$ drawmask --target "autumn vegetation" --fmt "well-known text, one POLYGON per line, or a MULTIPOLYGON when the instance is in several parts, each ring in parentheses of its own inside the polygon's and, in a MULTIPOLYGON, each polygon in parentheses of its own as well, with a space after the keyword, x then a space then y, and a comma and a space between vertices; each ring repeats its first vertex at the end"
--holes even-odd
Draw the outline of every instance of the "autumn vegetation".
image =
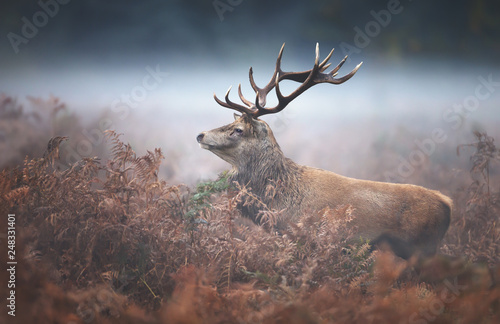
MULTIPOLYGON (((298 223, 277 234, 273 229, 273 221, 282 211, 273 210, 262 204, 262 226, 257 226, 243 218, 236 207, 243 197, 252 197, 251 189, 228 183, 225 172, 215 179, 192 186, 168 183, 158 175, 161 163, 168 163, 169 157, 154 148, 140 156, 114 131, 105 132, 109 149, 100 157, 84 157, 68 165, 61 163, 62 147, 71 141, 77 120, 63 113, 65 121, 51 127, 58 132, 50 136, 44 152, 30 149, 29 139, 24 145, 22 162, 17 155, 9 158, 0 174, 0 215, 15 214, 17 227, 16 248, 18 264, 16 293, 18 311, 15 318, 8 316, 5 307, 0 313, 1 322, 34 323, 499 323, 500 319, 500 153, 493 139, 484 132, 475 132, 474 141, 458 147, 456 153, 470 155, 470 167, 448 192, 455 202, 452 222, 437 255, 431 259, 403 261, 388 251, 371 251, 369 242, 355 239, 346 224, 357 211, 348 205, 303 215, 298 223)), ((26 132, 35 139, 39 130, 31 126, 42 118, 23 112, 11 97, 2 96, 0 105, 1 123, 9 124, 8 134, 26 132)), ((0 297, 5 301, 7 272, 1 271, 0 297)), ((56 108, 52 114, 60 114, 65 106, 53 97, 56 108)), ((1 260, 8 254, 3 236, 0 248, 1 260)))

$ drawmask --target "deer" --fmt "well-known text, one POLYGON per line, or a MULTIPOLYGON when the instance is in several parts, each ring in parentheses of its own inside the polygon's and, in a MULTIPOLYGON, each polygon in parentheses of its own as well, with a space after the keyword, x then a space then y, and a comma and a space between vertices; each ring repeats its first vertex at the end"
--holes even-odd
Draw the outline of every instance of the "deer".
MULTIPOLYGON (((232 168, 229 172, 229 181, 245 188, 250 188, 252 193, 268 206, 277 210, 284 210, 284 225, 297 221, 304 213, 319 212, 327 208, 335 208, 339 206, 351 206, 353 210, 349 224, 356 230, 355 236, 370 242, 373 248, 389 246, 396 255, 406 260, 415 255, 424 257, 434 255, 449 226, 452 210, 452 200, 440 192, 415 185, 362 180, 346 177, 333 172, 298 164, 285 156, 275 138, 269 125, 258 117, 281 112, 291 101, 316 84, 325 83, 338 85, 348 81, 358 70, 363 62, 359 64, 349 73, 342 77, 337 77, 338 71, 347 60, 347 55, 331 72, 325 72, 330 66, 329 61, 333 53, 333 48, 323 61, 319 62, 319 46, 317 42, 315 60, 312 69, 301 72, 286 72, 281 69, 281 61, 285 44, 281 47, 270 82, 263 88, 258 87, 254 81, 252 67, 249 71, 250 84, 256 94, 255 101, 247 100, 242 94, 241 83, 238 87, 238 93, 243 105, 230 100, 229 95, 231 87, 227 90, 224 101, 220 100, 214 92, 214 99, 221 106, 237 111, 234 115, 234 122, 218 128, 200 133, 196 138, 201 148, 208 150, 230 164, 232 168), (301 84, 288 95, 282 95, 279 83, 284 80, 290 80, 301 84), (278 101, 275 107, 266 107, 266 97, 274 88, 278 101), (280 187, 269 195, 269 187, 280 187)), ((247 217, 258 223, 259 205, 239 204, 239 208, 243 216, 247 217)))

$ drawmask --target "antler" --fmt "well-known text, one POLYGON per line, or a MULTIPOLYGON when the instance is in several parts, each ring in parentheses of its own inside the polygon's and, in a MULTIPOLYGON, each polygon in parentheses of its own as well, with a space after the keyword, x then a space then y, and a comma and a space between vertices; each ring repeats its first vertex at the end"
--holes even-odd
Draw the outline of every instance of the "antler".
POLYGON ((301 72, 285 72, 281 70, 281 60, 285 44, 283 44, 278 56, 274 73, 269 83, 263 88, 259 88, 255 83, 253 76, 253 71, 250 67, 249 74, 250 83, 256 94, 255 102, 251 102, 244 97, 241 90, 241 83, 238 87, 238 93, 241 100, 246 106, 241 105, 233 102, 228 98, 232 87, 229 88, 225 96, 225 102, 221 101, 214 93, 214 98, 221 106, 242 112, 250 115, 254 118, 264 115, 278 112, 282 110, 293 100, 308 89, 313 86, 320 83, 325 83, 340 84, 350 79, 357 71, 362 64, 362 62, 355 67, 351 72, 344 76, 339 78, 335 78, 338 71, 345 62, 348 56, 345 56, 343 60, 331 71, 327 73, 322 73, 332 64, 328 62, 332 55, 334 50, 333 48, 327 57, 319 64, 319 43, 317 43, 315 61, 313 68, 309 70, 301 72), (283 95, 280 90, 279 82, 283 80, 290 80, 302 83, 297 89, 287 96, 283 95), (265 108, 267 94, 275 87, 278 100, 278 104, 274 107, 270 108, 265 108))

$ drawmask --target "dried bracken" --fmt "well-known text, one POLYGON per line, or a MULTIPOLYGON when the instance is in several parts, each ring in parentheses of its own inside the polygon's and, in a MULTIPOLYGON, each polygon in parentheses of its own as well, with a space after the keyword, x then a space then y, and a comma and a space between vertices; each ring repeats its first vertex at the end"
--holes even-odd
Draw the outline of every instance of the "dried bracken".
MULTIPOLYGON (((453 198, 458 202, 454 211, 454 218, 439 255, 431 259, 403 261, 386 250, 371 251, 370 244, 354 236, 347 222, 357 213, 350 204, 303 215, 297 223, 277 233, 273 227, 285 211, 269 209, 262 201, 252 200, 252 189, 228 183, 228 174, 223 174, 215 181, 200 183, 194 190, 184 185, 170 185, 158 177, 158 168, 164 158, 159 148, 140 156, 114 132, 108 132, 111 157, 106 163, 97 158, 83 158, 63 169, 57 162, 59 146, 67 139, 59 136, 51 139, 43 158, 27 158, 18 168, 2 170, 0 174, 0 213, 16 213, 18 266, 16 293, 19 311, 15 319, 20 323, 279 323, 283 322, 298 323, 421 323, 428 322, 451 323, 496 323, 500 321, 499 212, 498 161, 493 153, 485 165, 483 158, 473 158, 473 177, 478 172, 490 178, 476 177, 469 190, 457 190, 453 198), (264 226, 259 226, 241 217, 237 205, 250 201, 261 207, 264 226), (490 173, 484 173, 486 164, 490 173)), ((482 146, 494 143, 486 134, 480 134, 474 155, 483 154, 482 146)), ((5 311, 0 313, 0 322, 12 322, 5 311)), ((279 183, 268 188, 268 195, 275 195, 279 183)), ((6 244, 0 244, 0 255, 6 255, 6 244)), ((8 273, 2 270, 0 277, 5 283, 8 273)), ((0 297, 6 298, 6 289, 0 289, 0 297)))

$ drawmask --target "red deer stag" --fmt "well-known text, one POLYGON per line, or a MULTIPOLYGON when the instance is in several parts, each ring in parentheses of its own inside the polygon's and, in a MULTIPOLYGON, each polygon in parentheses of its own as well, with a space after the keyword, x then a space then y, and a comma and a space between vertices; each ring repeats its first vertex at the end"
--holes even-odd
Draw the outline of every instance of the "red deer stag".
MULTIPOLYGON (((241 93, 241 83, 238 89, 239 97, 246 106, 232 102, 229 98, 230 87, 225 96, 225 102, 220 100, 214 93, 214 98, 221 106, 241 112, 241 116, 235 114, 235 121, 228 125, 199 134, 197 140, 202 148, 209 150, 233 166, 229 179, 247 187, 269 207, 278 210, 285 210, 286 223, 296 221, 301 214, 308 212, 317 212, 327 207, 334 208, 340 205, 350 205, 354 208, 353 219, 349 224, 355 225, 356 236, 369 240, 375 245, 382 242, 388 243, 396 254, 406 259, 416 252, 424 256, 434 254, 449 225, 452 206, 452 200, 439 192, 413 185, 386 183, 354 179, 316 168, 299 165, 284 156, 268 124, 257 117, 281 111, 294 99, 311 87, 320 83, 340 84, 350 79, 357 71, 361 64, 348 74, 336 79, 337 72, 346 60, 347 56, 329 73, 323 72, 331 65, 327 63, 334 50, 320 63, 319 58, 319 47, 317 43, 315 62, 312 69, 304 72, 285 72, 280 68, 284 44, 278 55, 275 70, 270 82, 262 89, 254 83, 252 67, 249 72, 250 83, 256 94, 255 102, 247 100, 241 93), (282 94, 279 83, 283 80, 291 80, 302 84, 288 96, 282 94), (274 87, 278 101, 275 107, 266 107, 266 96, 274 87), (267 189, 269 185, 280 188, 271 197, 267 189)), ((258 213, 258 206, 242 206, 242 213, 255 221, 258 213)))

